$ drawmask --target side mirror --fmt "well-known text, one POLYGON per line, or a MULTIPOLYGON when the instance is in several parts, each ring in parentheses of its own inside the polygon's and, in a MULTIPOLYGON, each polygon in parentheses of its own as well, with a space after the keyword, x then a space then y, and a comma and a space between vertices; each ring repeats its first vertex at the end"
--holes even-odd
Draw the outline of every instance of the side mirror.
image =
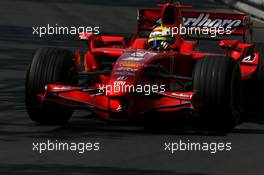
POLYGON ((222 40, 219 42, 219 46, 224 49, 229 50, 237 50, 238 42, 239 44, 238 40, 222 40))
POLYGON ((94 38, 95 38, 93 33, 81 32, 83 33, 79 33, 79 36, 80 40, 87 40, 88 45, 86 46, 88 46, 88 50, 92 51, 94 47, 94 38))
POLYGON ((82 40, 89 40, 93 38, 94 36, 94 34, 93 33, 81 32, 83 33, 79 33, 79 38, 82 40))
POLYGON ((227 56, 231 53, 230 52, 234 51, 241 52, 241 49, 238 48, 239 41, 237 40, 222 40, 219 42, 219 46, 224 49, 225 49, 225 52, 227 56))

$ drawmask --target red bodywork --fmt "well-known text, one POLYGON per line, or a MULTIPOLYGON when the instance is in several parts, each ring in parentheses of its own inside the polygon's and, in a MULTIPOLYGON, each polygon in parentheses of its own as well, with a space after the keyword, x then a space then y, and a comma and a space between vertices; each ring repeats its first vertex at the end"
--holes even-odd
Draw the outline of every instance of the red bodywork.
POLYGON ((191 112, 195 110, 199 110, 199 103, 195 98, 196 96, 192 89, 191 83, 192 79, 192 73, 196 60, 201 59, 207 56, 229 55, 240 63, 242 78, 244 80, 250 79, 256 71, 259 57, 259 53, 255 52, 254 45, 249 42, 251 27, 252 25, 248 16, 243 14, 233 14, 201 12, 185 11, 181 12, 181 7, 174 4, 168 3, 157 9, 142 9, 138 11, 138 29, 135 35, 130 38, 130 42, 127 45, 123 36, 96 36, 92 34, 84 33, 80 34, 80 38, 88 40, 88 50, 83 57, 79 51, 76 52, 76 64, 78 69, 83 62, 83 69, 79 69, 80 74, 88 83, 83 86, 74 87, 70 86, 55 84, 47 85, 44 92, 39 95, 43 102, 48 101, 77 108, 86 109, 91 110, 103 118, 111 120, 128 120, 142 113, 156 111, 165 112, 178 111, 182 110, 191 112), (198 40, 190 39, 186 35, 174 34, 176 39, 172 46, 170 51, 153 51, 148 48, 147 37, 147 33, 152 30, 158 21, 164 26, 171 27, 177 27, 181 25, 201 27, 205 25, 218 26, 232 27, 232 35, 241 36, 243 41, 235 40, 220 40, 218 46, 223 48, 223 53, 205 52, 198 51, 198 40), (122 91, 114 91, 117 84, 122 85, 131 85, 135 86, 140 85, 164 85, 165 91, 153 92, 148 95, 136 92, 131 92, 126 89, 122 91), (108 87, 113 87, 112 91, 106 92, 108 87), (112 69, 107 69, 107 65, 112 69))

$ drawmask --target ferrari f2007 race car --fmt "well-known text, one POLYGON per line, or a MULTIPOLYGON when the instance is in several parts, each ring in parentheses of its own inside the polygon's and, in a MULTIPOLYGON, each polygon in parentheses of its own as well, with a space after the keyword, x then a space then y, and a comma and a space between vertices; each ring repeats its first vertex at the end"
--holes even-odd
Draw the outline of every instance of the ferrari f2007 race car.
POLYGON ((224 131, 231 130, 239 121, 243 108, 243 99, 242 82, 251 79, 263 85, 264 79, 264 58, 255 50, 255 45, 251 43, 252 25, 249 15, 243 14, 235 14, 200 12, 181 9, 189 7, 174 3, 159 4, 157 8, 138 9, 138 20, 137 31, 128 41, 122 36, 109 36, 95 35, 91 33, 81 33, 79 37, 88 43, 87 51, 83 55, 80 51, 72 52, 66 49, 54 48, 42 48, 36 51, 26 77, 26 105, 28 114, 33 121, 44 124, 63 124, 69 120, 74 109, 86 109, 94 113, 101 118, 114 121, 127 121, 149 112, 171 113, 175 111, 195 114, 206 127, 224 131), (222 27, 230 29, 230 34, 224 34, 224 38, 213 38, 217 48, 221 48, 221 53, 200 51, 200 40, 212 40, 212 38, 198 35, 192 36, 187 34, 177 33, 172 34, 172 42, 168 49, 155 49, 149 45, 151 33, 158 25, 163 26, 156 30, 156 35, 163 28, 195 27, 194 30, 213 27, 217 28, 222 27), (237 36, 241 39, 231 39, 231 36, 237 36))

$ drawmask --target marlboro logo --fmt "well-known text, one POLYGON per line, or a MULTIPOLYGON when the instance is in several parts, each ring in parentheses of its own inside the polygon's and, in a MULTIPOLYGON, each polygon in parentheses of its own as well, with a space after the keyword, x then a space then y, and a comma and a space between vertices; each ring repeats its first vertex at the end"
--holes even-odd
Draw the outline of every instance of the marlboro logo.
POLYGON ((186 27, 217 27, 230 28, 234 28, 239 26, 242 22, 241 20, 237 19, 230 19, 214 18, 210 18, 210 14, 202 13, 197 17, 183 17, 183 22, 186 27))

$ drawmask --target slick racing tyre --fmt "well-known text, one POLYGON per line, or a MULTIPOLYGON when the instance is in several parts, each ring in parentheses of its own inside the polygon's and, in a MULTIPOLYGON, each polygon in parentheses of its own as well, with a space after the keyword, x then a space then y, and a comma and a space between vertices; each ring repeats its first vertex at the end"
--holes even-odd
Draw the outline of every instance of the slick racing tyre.
POLYGON ((45 103, 40 108, 40 98, 36 95, 44 92, 45 85, 55 83, 61 83, 67 85, 78 85, 77 74, 77 70, 74 59, 74 56, 72 52, 64 49, 50 48, 43 48, 36 51, 33 57, 33 59, 26 76, 25 94, 25 98, 26 108, 28 113, 31 119, 36 122, 42 124, 63 124, 67 122, 70 118, 73 112, 73 109, 67 107, 52 103, 45 103))
POLYGON ((222 132, 228 132, 232 130, 238 122, 240 118, 242 112, 243 106, 242 87, 241 80, 241 74, 239 65, 236 61, 229 57, 217 56, 219 57, 207 57, 197 61, 193 74, 193 89, 196 95, 197 101, 200 107, 197 113, 200 117, 202 126, 210 130, 222 132))

